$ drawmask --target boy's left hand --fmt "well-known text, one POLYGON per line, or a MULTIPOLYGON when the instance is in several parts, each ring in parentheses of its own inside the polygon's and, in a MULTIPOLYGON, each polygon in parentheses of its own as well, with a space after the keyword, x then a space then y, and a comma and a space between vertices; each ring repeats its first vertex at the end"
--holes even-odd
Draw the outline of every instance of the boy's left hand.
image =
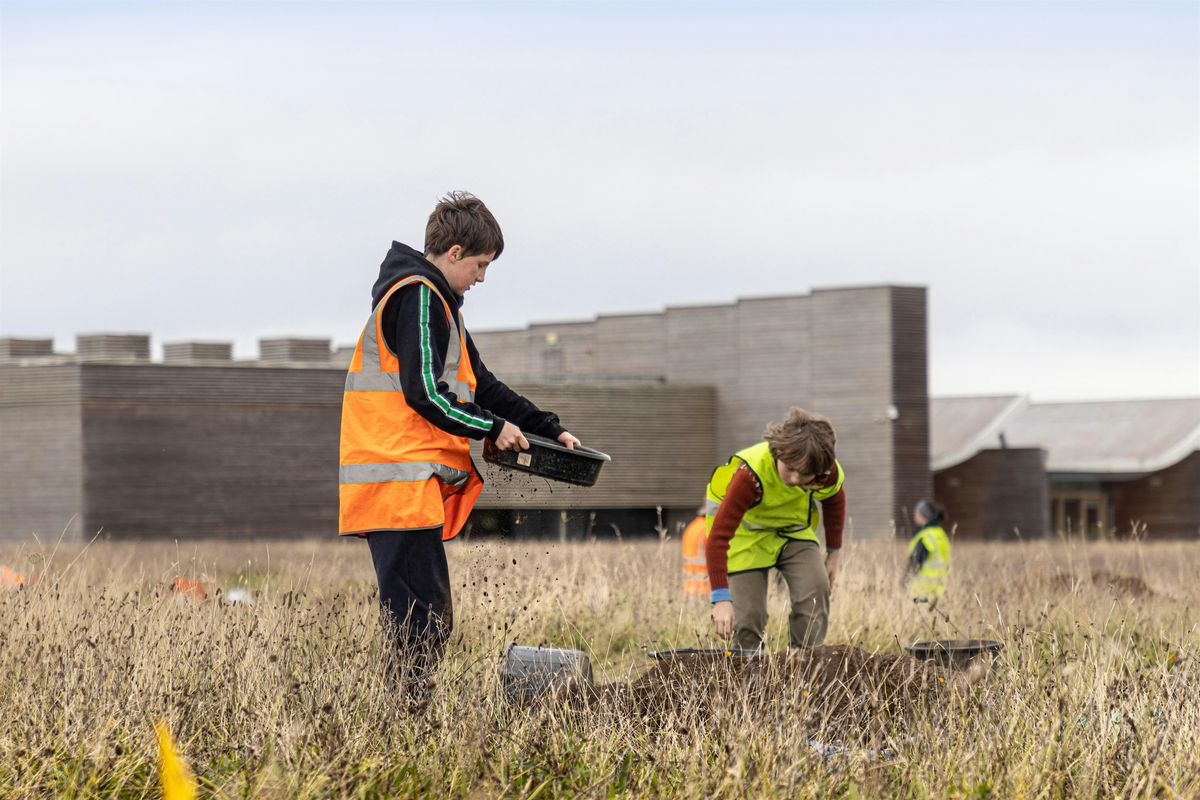
POLYGON ((569 449, 573 449, 582 443, 577 438, 567 431, 563 431, 557 438, 558 441, 569 449))
POLYGON ((839 551, 827 553, 825 566, 831 589, 835 580, 835 576, 837 571, 839 551))

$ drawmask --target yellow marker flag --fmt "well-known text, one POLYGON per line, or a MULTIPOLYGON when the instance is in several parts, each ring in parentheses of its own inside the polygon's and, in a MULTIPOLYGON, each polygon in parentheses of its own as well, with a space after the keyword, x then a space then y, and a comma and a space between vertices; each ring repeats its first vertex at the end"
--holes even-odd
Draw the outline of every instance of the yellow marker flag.
POLYGON ((161 720, 155 723, 160 755, 160 777, 163 800, 194 800, 197 796, 197 788, 195 780, 189 767, 176 751, 170 731, 166 723, 161 720))

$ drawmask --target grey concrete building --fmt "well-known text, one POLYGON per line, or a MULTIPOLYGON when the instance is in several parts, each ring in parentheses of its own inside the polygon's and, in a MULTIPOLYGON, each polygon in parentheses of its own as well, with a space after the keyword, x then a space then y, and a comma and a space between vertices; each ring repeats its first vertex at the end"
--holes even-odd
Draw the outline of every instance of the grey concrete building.
MULTIPOLYGON (((468 531, 627 533, 674 527, 691 517, 714 465, 760 437, 765 424, 798 405, 827 414, 838 430, 838 455, 846 470, 851 535, 883 537, 931 487, 929 467, 925 289, 886 287, 816 290, 808 295, 740 300, 734 303, 477 333, 475 338, 488 368, 542 407, 555 410, 582 441, 613 456, 595 487, 583 489, 496 472, 476 457, 488 484, 468 531)), ((92 536, 99 530, 112 537, 289 536, 332 535, 336 532, 338 443, 341 395, 348 350, 314 339, 263 339, 256 361, 232 361, 228 342, 166 342, 162 364, 151 361, 148 334, 80 335, 75 354, 53 354, 49 340, 0 338, 0 536, 92 536)))
MULTIPOLYGON (((850 524, 853 535, 868 538, 891 536, 894 520, 906 518, 916 501, 932 492, 929 462, 926 290, 922 287, 875 287, 815 290, 806 295, 744 299, 725 305, 668 308, 665 312, 606 316, 583 322, 537 323, 523 329, 474 333, 474 337, 490 368, 498 374, 532 380, 577 383, 633 377, 675 384, 711 385, 717 392, 716 449, 721 459, 760 439, 766 422, 782 419, 793 404, 830 416, 838 435, 838 457, 846 469, 850 524)), ((699 498, 706 480, 695 487, 699 498)))

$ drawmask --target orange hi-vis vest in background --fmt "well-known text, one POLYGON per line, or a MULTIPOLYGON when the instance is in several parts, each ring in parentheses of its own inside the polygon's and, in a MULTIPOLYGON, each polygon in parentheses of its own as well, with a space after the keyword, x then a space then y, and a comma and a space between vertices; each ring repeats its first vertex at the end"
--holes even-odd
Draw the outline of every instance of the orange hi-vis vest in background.
MULTIPOLYGON (((360 536, 379 530, 443 528, 443 540, 451 539, 460 531, 484 486, 471 460, 468 437, 451 435, 432 424, 407 404, 400 382, 399 361, 387 346, 382 330, 383 310, 399 289, 419 282, 441 300, 452 332, 439 382, 445 382, 459 397, 473 402, 476 379, 470 359, 461 318, 431 282, 417 275, 398 280, 376 305, 361 334, 347 374, 342 409, 339 484, 339 533, 360 536)), ((426 391, 437 400, 437 386, 426 386, 426 391)), ((422 320, 422 335, 428 337, 428 320, 422 320)))
POLYGON ((685 528, 682 539, 684 592, 684 597, 710 597, 710 585, 707 568, 705 550, 707 538, 706 517, 698 516, 685 528))

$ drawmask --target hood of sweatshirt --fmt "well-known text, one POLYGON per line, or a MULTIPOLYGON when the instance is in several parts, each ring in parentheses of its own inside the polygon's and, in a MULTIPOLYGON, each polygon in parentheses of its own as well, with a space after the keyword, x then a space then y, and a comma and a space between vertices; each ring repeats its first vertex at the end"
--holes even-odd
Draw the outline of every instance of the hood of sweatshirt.
POLYGON ((396 281, 409 276, 416 275, 429 279, 447 301, 452 302, 458 307, 462 306, 463 298, 453 292, 443 274, 418 251, 402 243, 394 242, 380 266, 380 272, 372 290, 372 309, 376 306, 389 289, 396 281))

